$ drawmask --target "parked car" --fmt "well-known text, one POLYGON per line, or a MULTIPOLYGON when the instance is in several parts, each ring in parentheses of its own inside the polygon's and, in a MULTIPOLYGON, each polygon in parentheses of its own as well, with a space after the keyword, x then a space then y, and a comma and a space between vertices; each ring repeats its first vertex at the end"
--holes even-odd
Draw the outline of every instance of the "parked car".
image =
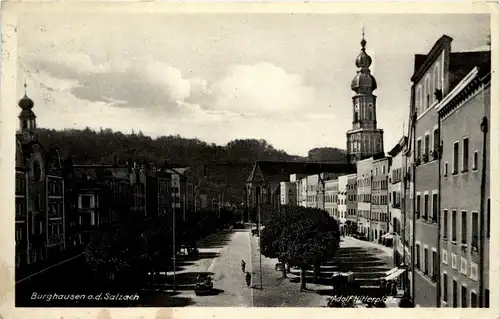
POLYGON ((213 283, 211 277, 206 274, 202 274, 197 277, 197 280, 195 286, 195 294, 197 295, 210 294, 213 290, 213 283))

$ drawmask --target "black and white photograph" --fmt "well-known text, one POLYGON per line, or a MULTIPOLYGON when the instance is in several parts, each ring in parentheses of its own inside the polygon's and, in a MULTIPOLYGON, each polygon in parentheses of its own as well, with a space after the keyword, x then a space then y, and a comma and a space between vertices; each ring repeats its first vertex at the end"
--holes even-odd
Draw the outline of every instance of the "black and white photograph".
POLYGON ((492 119, 492 41, 498 46, 493 7, 471 6, 471 12, 450 13, 410 11, 396 13, 344 12, 288 11, 283 3, 280 11, 266 9, 229 12, 158 10, 85 10, 53 3, 6 7, 2 16, 2 152, 4 175, 11 179, 1 198, 12 202, 3 211, 8 237, 11 254, 0 257, 14 280, 10 291, 15 308, 259 307, 332 308, 490 308, 491 264, 497 266, 490 241, 492 193, 499 191, 492 182, 492 133, 498 122, 492 119))

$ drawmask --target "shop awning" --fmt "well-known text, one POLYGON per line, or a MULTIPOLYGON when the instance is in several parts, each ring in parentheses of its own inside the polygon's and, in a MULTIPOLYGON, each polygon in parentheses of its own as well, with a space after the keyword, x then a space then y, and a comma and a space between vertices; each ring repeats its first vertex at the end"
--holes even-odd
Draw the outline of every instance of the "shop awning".
POLYGON ((393 233, 388 233, 384 235, 383 234, 382 238, 387 239, 393 239, 394 235, 393 233))
POLYGON ((398 269, 398 270, 390 274, 385 278, 387 281, 396 279, 407 270, 405 269, 398 269))
POLYGON ((396 272, 399 268, 397 267, 396 267, 392 268, 393 269, 387 271, 385 274, 385 276, 387 276, 391 275, 391 274, 396 272))

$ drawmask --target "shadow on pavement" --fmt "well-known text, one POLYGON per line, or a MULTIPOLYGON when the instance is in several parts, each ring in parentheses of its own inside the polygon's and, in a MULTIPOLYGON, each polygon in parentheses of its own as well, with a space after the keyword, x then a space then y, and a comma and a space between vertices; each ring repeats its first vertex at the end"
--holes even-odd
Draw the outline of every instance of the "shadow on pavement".
POLYGON ((208 259, 212 259, 220 256, 220 253, 212 252, 200 252, 196 258, 195 260, 208 259))
POLYGON ((210 291, 204 292, 203 295, 206 296, 212 296, 219 295, 224 293, 224 290, 216 288, 214 288, 210 291))
MULTIPOLYGON (((207 275, 212 276, 215 274, 211 272, 185 272, 187 273, 183 273, 177 274, 175 276, 175 282, 177 286, 179 286, 190 287, 194 289, 194 287, 197 281, 197 277, 200 276, 205 276, 207 275)), ((174 277, 173 275, 168 275, 166 279, 169 284, 173 283, 174 277)))
POLYGON ((206 238, 197 243, 197 247, 200 248, 218 248, 222 247, 226 245, 230 242, 230 237, 232 236, 232 232, 228 231, 223 231, 207 236, 206 238))

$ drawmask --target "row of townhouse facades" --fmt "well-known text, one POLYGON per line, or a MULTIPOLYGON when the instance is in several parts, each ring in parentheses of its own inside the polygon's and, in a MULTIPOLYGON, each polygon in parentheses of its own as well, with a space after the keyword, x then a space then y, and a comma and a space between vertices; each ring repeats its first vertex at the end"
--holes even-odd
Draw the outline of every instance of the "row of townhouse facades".
MULTIPOLYGON (((365 53, 366 40, 362 40, 362 51, 355 60, 359 70, 352 83, 353 97, 353 129, 347 132, 348 165, 309 163, 313 170, 297 170, 296 164, 282 163, 267 170, 281 173, 273 175, 273 183, 281 184, 276 191, 278 201, 273 201, 274 211, 280 211, 280 205, 293 205, 323 209, 339 221, 344 234, 353 234, 373 242, 392 245, 395 265, 401 268, 398 280, 415 305, 423 307, 489 307, 490 231, 490 156, 489 122, 491 109, 490 84, 491 66, 489 50, 451 52, 451 37, 442 35, 427 54, 416 54, 414 60, 414 73, 411 79, 411 90, 408 133, 399 140, 386 155, 380 151, 383 145, 382 131, 376 127, 376 98, 372 93, 377 87, 375 79, 370 73, 371 58, 365 53)), ((258 182, 262 185, 269 185, 263 174, 258 182)), ((255 184, 249 179, 249 190, 255 184)))
POLYGON ((490 51, 452 52, 451 47, 452 38, 443 35, 434 45, 427 55, 415 55, 415 69, 412 78, 412 95, 410 103, 410 120, 409 137, 404 156, 403 170, 408 186, 404 195, 406 221, 404 230, 412 265, 408 285, 416 304, 429 307, 489 307, 489 202, 489 147, 488 122, 491 107, 490 94, 490 76, 491 72, 490 51))
POLYGON ((142 160, 132 159, 122 162, 115 159, 113 164, 81 165, 74 163, 71 157, 62 158, 57 147, 46 151, 38 140, 35 112, 33 112, 34 102, 26 95, 17 103, 21 109, 19 117, 20 128, 16 136, 15 173, 15 254, 16 278, 21 279, 33 272, 81 251, 89 241, 92 233, 116 223, 122 219, 132 216, 143 218, 153 218, 160 215, 176 215, 181 220, 186 218, 186 211, 191 211, 193 204, 193 189, 189 170, 184 168, 175 168, 165 165, 159 168, 142 160))

